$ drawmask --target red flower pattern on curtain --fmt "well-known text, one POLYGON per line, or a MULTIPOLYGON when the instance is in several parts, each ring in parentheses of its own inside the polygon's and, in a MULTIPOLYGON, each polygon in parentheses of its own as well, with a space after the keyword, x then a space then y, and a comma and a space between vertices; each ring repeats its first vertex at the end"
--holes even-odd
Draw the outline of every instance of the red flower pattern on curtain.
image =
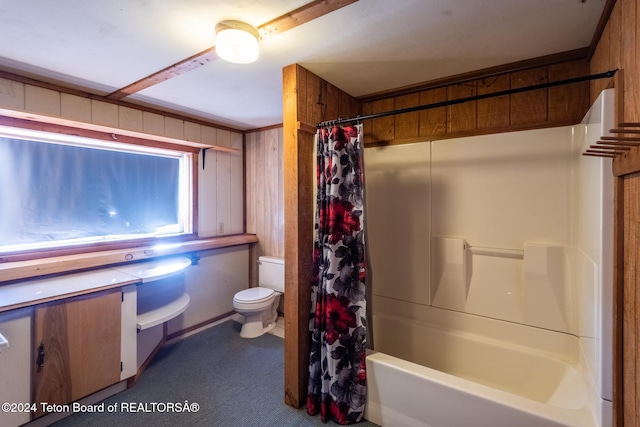
POLYGON ((332 420, 340 424, 351 424, 360 421, 363 417, 366 398, 366 340, 365 257, 363 197, 364 193, 361 137, 362 125, 345 127, 335 126, 318 130, 317 139, 317 202, 311 306, 310 329, 312 333, 310 359, 310 373, 307 403, 307 412, 312 415, 320 413, 322 421, 332 420))

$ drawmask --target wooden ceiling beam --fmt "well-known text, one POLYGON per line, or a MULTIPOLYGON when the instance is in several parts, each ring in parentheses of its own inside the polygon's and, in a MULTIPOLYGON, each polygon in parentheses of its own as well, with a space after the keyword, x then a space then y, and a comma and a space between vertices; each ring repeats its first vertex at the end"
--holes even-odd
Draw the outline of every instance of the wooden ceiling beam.
MULTIPOLYGON (((359 0, 315 0, 307 4, 259 26, 258 30, 261 40, 277 35, 353 3, 359 0)), ((119 100, 142 90, 163 82, 213 61, 218 58, 215 48, 215 45, 205 50, 124 87, 105 96, 109 100, 119 100)))
POLYGON ((276 35, 311 21, 348 5, 354 3, 359 0, 315 0, 301 7, 272 20, 257 27, 262 40, 276 35))
POLYGON ((106 95, 106 99, 119 100, 127 96, 170 79, 191 70, 206 64, 218 58, 218 56, 215 50, 215 46, 205 50, 155 73, 141 79, 127 86, 106 95))

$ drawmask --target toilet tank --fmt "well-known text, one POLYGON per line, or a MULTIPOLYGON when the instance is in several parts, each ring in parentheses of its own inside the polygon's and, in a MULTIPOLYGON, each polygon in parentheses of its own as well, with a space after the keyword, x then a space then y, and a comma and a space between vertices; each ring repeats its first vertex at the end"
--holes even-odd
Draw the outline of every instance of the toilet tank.
POLYGON ((273 257, 261 256, 258 260, 259 267, 258 272, 258 276, 259 286, 271 289, 283 293, 284 291, 284 259, 273 257))

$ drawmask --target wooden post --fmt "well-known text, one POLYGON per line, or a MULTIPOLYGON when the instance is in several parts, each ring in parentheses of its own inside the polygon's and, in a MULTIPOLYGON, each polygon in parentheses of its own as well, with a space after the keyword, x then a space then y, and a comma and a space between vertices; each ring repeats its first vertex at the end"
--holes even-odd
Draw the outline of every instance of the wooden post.
POLYGON ((284 372, 285 388, 285 403, 296 408, 303 406, 306 400, 307 381, 308 377, 309 341, 308 323, 310 306, 310 284, 312 263, 313 227, 312 181, 313 167, 313 136, 299 129, 298 112, 299 76, 298 67, 294 65, 283 69, 283 89, 284 115, 283 119, 284 147, 284 168, 285 272, 284 312, 285 326, 284 372))
POLYGON ((283 69, 284 206, 285 270, 284 314, 285 326, 284 372, 285 390, 285 403, 296 408, 303 406, 306 402, 310 345, 309 324, 311 281, 313 258, 314 199, 315 173, 313 157, 315 127, 317 123, 340 116, 351 117, 361 113, 361 103, 349 95, 295 63, 283 69))

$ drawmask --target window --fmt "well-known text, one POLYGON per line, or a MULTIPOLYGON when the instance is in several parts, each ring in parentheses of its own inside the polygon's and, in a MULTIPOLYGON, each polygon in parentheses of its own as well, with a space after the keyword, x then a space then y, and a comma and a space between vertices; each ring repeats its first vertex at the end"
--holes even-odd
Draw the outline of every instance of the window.
POLYGON ((105 141, 81 137, 0 126, 0 254, 102 242, 121 242, 135 239, 177 236, 191 233, 192 186, 191 181, 191 154, 182 151, 105 141))

